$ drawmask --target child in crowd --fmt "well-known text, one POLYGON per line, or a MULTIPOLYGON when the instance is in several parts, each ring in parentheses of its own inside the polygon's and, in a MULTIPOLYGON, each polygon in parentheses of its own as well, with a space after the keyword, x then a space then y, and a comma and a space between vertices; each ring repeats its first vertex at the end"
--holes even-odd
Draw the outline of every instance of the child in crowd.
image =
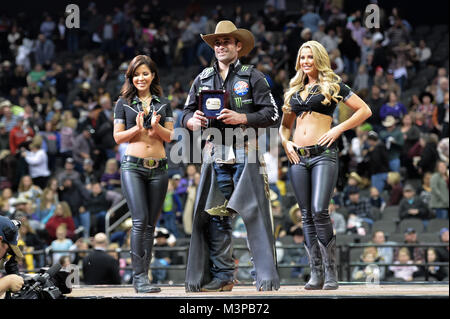
POLYGON ((59 261, 61 257, 65 256, 69 253, 68 252, 73 244, 72 240, 68 238, 67 237, 67 228, 66 224, 61 224, 57 227, 56 232, 56 239, 52 242, 50 246, 53 252, 52 259, 52 264, 53 264, 59 261))
MULTIPOLYGON (((413 265, 409 266, 389 266, 389 270, 393 272, 394 274, 394 278, 399 279, 405 281, 412 281, 413 279, 414 273, 418 272, 419 270, 420 269, 416 266, 413 265)), ((399 250, 397 260, 394 261, 394 264, 412 264, 413 262, 411 259, 409 250, 405 247, 404 247, 399 250)))

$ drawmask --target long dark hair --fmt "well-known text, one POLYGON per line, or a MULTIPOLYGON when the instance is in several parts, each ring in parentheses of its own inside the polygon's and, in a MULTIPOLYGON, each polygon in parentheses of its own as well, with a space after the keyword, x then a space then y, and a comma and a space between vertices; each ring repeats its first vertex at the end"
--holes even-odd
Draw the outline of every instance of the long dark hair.
POLYGON ((137 96, 137 90, 133 83, 133 77, 136 69, 143 64, 147 66, 154 75, 154 77, 150 86, 150 93, 153 95, 162 96, 163 92, 160 84, 160 80, 157 68, 155 62, 149 57, 145 55, 136 55, 130 63, 127 70, 125 82, 121 88, 120 95, 124 98, 130 103, 136 94, 137 96))

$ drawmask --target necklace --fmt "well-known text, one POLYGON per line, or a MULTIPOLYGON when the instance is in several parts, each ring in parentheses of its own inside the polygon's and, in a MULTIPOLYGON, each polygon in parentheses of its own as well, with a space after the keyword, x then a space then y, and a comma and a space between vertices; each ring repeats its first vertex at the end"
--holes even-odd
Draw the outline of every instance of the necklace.
POLYGON ((152 96, 150 95, 144 98, 139 98, 142 104, 143 112, 144 110, 145 115, 148 115, 150 112, 150 104, 152 96))

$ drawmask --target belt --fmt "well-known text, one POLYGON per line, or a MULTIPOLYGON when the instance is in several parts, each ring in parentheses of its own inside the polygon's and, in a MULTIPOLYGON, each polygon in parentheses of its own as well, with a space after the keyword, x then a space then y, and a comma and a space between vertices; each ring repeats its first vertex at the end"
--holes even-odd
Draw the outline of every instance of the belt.
POLYGON ((328 147, 319 145, 315 144, 317 145, 301 147, 296 148, 296 152, 297 152, 299 156, 305 157, 309 157, 316 156, 321 154, 328 149, 328 147))
POLYGON ((153 169, 159 167, 165 167, 167 164, 167 160, 166 158, 162 159, 142 158, 137 157, 129 155, 125 155, 123 159, 123 161, 137 164, 149 169, 153 169))

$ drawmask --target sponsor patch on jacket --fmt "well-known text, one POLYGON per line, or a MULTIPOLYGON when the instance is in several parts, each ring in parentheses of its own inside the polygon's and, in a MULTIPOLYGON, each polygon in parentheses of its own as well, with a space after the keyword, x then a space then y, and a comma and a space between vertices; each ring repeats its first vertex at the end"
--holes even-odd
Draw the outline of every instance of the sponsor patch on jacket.
POLYGON ((233 89, 236 95, 243 96, 248 93, 249 89, 249 85, 247 82, 243 81, 239 81, 235 83, 233 89))

